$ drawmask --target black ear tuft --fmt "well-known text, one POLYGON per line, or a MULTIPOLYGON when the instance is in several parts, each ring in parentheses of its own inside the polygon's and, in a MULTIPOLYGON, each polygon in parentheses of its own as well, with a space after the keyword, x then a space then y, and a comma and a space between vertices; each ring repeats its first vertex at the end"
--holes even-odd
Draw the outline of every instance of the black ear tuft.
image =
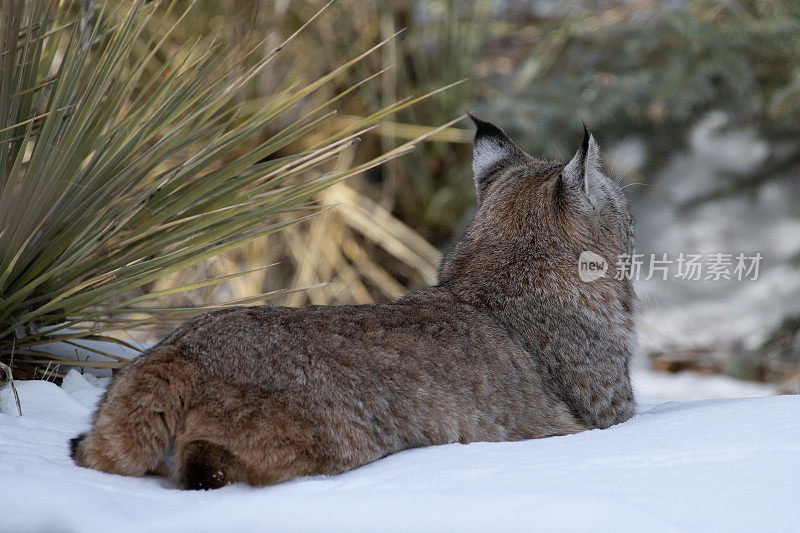
POLYGON ((467 113, 470 118, 476 127, 475 138, 476 141, 481 138, 491 138, 511 141, 502 129, 491 123, 480 119, 469 113, 467 113))
POLYGON ((483 193, 504 168, 525 158, 525 153, 515 145, 503 130, 491 123, 482 120, 469 113, 468 115, 475 125, 476 129, 473 147, 473 159, 472 164, 477 195, 480 202, 483 193))
POLYGON ((584 136, 582 141, 581 150, 584 155, 588 154, 589 148, 590 140, 592 136, 587 127, 585 122, 582 121, 584 136))

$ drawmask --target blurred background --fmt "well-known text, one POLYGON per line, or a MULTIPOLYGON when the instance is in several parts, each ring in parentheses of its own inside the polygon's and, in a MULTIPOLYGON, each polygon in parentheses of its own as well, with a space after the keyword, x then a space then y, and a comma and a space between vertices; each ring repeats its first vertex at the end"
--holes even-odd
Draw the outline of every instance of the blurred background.
MULTIPOLYGON (((469 111, 504 128, 528 153, 548 159, 567 160, 579 145, 584 120, 599 141, 605 170, 622 181, 637 221, 637 252, 644 254, 762 254, 757 280, 682 280, 672 276, 638 280, 640 344, 633 370, 638 393, 653 398, 699 398, 800 392, 800 38, 800 4, 794 0, 612 0, 593 2, 490 0, 342 0, 332 5, 280 51, 279 59, 257 73, 235 99, 257 106, 260 98, 294 84, 310 83, 388 38, 382 47, 263 127, 237 149, 244 152, 275 135, 304 112, 348 92, 329 106, 337 112, 320 127, 269 155, 276 159, 309 150, 333 131, 344 131, 394 103, 461 82, 377 121, 354 148, 338 153, 332 165, 347 169, 372 160, 426 134, 412 151, 315 192, 309 203, 314 216, 138 287, 134 294, 155 293, 201 280, 271 265, 248 275, 152 300, 145 304, 187 308, 270 294, 261 301, 286 305, 370 303, 389 300, 435 281, 438 261, 471 220, 474 198, 470 165, 472 131, 467 120, 433 131, 469 111), (350 88, 377 72, 369 83, 350 88)), ((324 2, 200 0, 187 12, 163 11, 162 16, 177 25, 149 68, 155 71, 171 50, 203 36, 221 43, 218 54, 250 42, 272 50, 318 12, 324 2)), ((139 346, 154 342, 172 326, 165 321, 149 321, 141 327, 127 327, 107 333, 139 346)), ((276 220, 297 220, 297 211, 274 214, 276 220)), ((259 61, 256 53, 242 64, 259 61)))

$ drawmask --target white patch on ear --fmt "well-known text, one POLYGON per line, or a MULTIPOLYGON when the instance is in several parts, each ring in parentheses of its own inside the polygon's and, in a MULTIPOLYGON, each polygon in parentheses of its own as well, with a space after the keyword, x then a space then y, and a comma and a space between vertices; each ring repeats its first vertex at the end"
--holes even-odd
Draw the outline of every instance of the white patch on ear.
POLYGON ((474 143, 473 152, 472 167, 476 180, 483 176, 485 172, 500 161, 511 155, 507 147, 500 144, 491 139, 479 139, 474 143))
POLYGON ((581 203, 591 210, 595 209, 597 202, 601 201, 597 193, 602 190, 599 155, 599 147, 593 135, 589 134, 588 140, 584 137, 584 142, 570 162, 563 168, 562 177, 569 190, 573 191, 578 196, 581 203))
POLYGON ((584 192, 595 207, 600 199, 598 195, 602 196, 602 181, 601 166, 599 156, 599 147, 592 134, 590 136, 585 167, 584 192))
POLYGON ((592 134, 590 135, 585 155, 582 146, 570 161, 564 168, 563 175, 568 185, 576 188, 580 187, 584 192, 588 192, 589 181, 594 175, 600 171, 599 160, 599 147, 592 134))
POLYGON ((475 137, 473 143, 473 152, 472 165, 477 198, 480 203, 483 193, 498 175, 498 171, 511 164, 523 160, 527 157, 499 127, 469 115, 476 127, 475 137))
POLYGON ((562 172, 562 176, 567 184, 572 187, 577 187, 583 179, 583 154, 581 149, 579 149, 571 160, 564 168, 562 172))
POLYGON ((599 156, 599 147, 594 137, 590 134, 587 157, 586 160, 586 169, 587 173, 591 172, 595 172, 599 171, 600 167, 599 156))

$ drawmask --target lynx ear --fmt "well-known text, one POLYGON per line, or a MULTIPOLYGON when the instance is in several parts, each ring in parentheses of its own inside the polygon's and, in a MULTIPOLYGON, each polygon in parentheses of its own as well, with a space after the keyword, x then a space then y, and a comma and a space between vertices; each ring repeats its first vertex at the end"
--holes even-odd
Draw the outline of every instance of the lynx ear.
POLYGON ((524 152, 514 144, 512 140, 498 127, 493 124, 479 119, 469 113, 469 116, 476 127, 473 149, 473 156, 472 165, 476 190, 479 202, 483 193, 499 174, 501 170, 510 164, 525 157, 524 152))
POLYGON ((581 200, 585 202, 587 206, 593 208, 590 198, 591 194, 592 180, 592 176, 599 171, 599 148, 594 138, 584 124, 584 136, 582 144, 580 148, 572 159, 564 168, 561 174, 561 178, 567 190, 575 191, 580 194, 581 200))

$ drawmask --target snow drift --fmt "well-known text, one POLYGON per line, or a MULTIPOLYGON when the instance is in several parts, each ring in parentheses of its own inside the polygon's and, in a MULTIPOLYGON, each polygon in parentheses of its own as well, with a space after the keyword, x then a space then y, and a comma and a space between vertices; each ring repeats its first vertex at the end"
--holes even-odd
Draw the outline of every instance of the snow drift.
POLYGON ((714 531, 793 530, 800 524, 796 488, 800 473, 800 396, 656 403, 641 402, 636 417, 616 427, 567 436, 511 443, 456 444, 406 451, 339 476, 306 478, 264 489, 235 485, 208 492, 181 492, 160 478, 126 478, 75 467, 67 455, 67 440, 89 426, 89 417, 107 381, 71 371, 61 387, 42 381, 17 382, 24 416, 18 418, 10 386, 0 391, 0 499, 3 503, 0 531, 332 531, 529 531, 533 530, 714 531))

